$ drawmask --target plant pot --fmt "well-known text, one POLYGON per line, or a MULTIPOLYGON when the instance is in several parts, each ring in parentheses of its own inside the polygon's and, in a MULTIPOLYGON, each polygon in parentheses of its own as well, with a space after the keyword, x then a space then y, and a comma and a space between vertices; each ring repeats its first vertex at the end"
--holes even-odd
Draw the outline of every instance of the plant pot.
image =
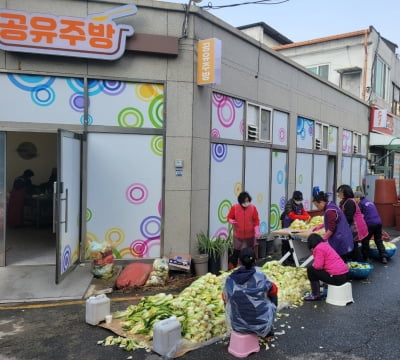
POLYGON ((229 256, 228 251, 224 251, 224 252, 220 257, 220 270, 225 271, 229 270, 228 269, 228 260, 229 256))
POLYGON ((208 259, 208 269, 212 274, 219 275, 220 269, 221 269, 220 264, 220 256, 216 255, 218 256, 209 256, 208 259))
POLYGON ((261 238, 259 239, 258 240, 258 258, 265 258, 266 256, 267 240, 265 238, 261 238))
POLYGON ((200 255, 195 255, 192 257, 192 261, 194 265, 196 275, 198 276, 202 276, 208 273, 208 255, 206 254, 198 254, 200 255))

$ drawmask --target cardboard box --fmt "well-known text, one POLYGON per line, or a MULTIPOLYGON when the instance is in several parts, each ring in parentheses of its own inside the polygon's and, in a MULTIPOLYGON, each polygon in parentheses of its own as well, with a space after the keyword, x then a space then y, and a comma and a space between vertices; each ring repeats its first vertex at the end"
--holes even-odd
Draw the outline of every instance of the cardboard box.
POLYGON ((170 270, 176 270, 185 271, 189 272, 191 267, 191 256, 188 254, 171 252, 169 256, 168 265, 170 270))

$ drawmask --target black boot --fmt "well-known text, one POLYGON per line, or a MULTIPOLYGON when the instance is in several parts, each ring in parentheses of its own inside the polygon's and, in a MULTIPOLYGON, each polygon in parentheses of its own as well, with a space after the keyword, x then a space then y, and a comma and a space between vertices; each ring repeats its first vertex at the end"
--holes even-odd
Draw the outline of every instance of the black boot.
POLYGON ((387 253, 384 245, 382 239, 374 239, 375 243, 379 252, 380 257, 381 261, 383 264, 387 264, 388 260, 388 255, 387 253))
POLYGON ((306 296, 303 300, 306 301, 316 301, 321 300, 320 291, 320 284, 318 280, 316 281, 310 281, 311 286, 312 294, 306 296))

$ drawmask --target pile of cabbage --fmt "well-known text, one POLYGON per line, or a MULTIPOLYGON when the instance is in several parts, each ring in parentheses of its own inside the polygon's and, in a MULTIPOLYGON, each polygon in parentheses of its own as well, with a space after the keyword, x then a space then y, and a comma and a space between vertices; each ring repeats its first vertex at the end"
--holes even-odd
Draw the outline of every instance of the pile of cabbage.
MULTIPOLYGON (((222 298, 222 291, 228 272, 222 272, 219 276, 209 273, 197 279, 180 293, 176 295, 162 293, 142 298, 137 305, 130 305, 126 310, 115 313, 113 317, 121 320, 121 328, 125 331, 126 337, 116 336, 110 336, 97 343, 105 346, 112 345, 118 345, 128 351, 140 348, 148 348, 153 335, 153 326, 157 322, 175 315, 181 326, 183 339, 198 344, 216 337, 222 336, 228 332, 225 316, 225 310, 222 298)), ((277 261, 271 261, 264 264, 261 269, 278 287, 279 309, 286 306, 296 306, 302 304, 304 293, 310 290, 305 268, 283 266, 277 261)))

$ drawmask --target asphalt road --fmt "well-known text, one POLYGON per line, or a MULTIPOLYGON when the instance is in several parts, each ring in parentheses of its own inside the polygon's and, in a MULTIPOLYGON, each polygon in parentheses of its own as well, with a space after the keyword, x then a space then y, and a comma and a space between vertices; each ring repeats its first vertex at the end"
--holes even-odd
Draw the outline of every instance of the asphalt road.
MULTIPOLYGON (((281 360, 377 360, 400 360, 400 344, 398 333, 400 326, 400 256, 397 252, 387 266, 373 261, 375 268, 367 280, 352 280, 354 304, 346 306, 336 306, 328 304, 323 301, 306 303, 300 307, 281 310, 283 316, 275 323, 276 339, 269 344, 269 349, 263 348, 247 358, 254 360, 268 359, 281 360)), ((140 350, 127 352, 116 346, 105 347, 97 345, 97 341, 111 334, 107 329, 85 324, 85 301, 78 301, 35 304, 12 304, 0 307, 0 360, 69 359, 101 360, 106 359, 131 359, 152 360, 161 359, 157 354, 140 350)), ((236 359, 227 350, 227 341, 218 343, 186 353, 181 359, 186 360, 236 359)), ((134 297, 111 297, 111 311, 123 310, 134 301, 134 297)))

